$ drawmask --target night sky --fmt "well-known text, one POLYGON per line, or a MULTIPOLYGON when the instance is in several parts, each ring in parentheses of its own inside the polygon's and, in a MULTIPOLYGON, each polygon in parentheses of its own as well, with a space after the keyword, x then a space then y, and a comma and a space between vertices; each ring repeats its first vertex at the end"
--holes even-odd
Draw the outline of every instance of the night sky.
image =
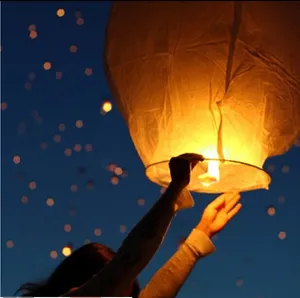
MULTIPOLYGON (((9 1, 2 2, 1 79, 1 119, 2 129, 1 238, 2 296, 12 295, 21 283, 45 278, 63 258, 62 249, 69 244, 74 250, 89 241, 100 242, 117 249, 128 232, 141 217, 159 197, 161 189, 147 180, 144 174, 144 168, 131 141, 125 124, 113 101, 105 77, 102 64, 104 33, 110 6, 109 1, 97 2, 82 1, 58 2, 20 2, 9 1), (64 9, 65 14, 60 18, 57 14, 58 9, 64 9), (113 108, 108 113, 102 110, 110 107, 110 102, 113 108)), ((234 298, 269 298, 300 297, 300 196, 300 139, 286 155, 268 160, 264 167, 272 175, 272 183, 269 191, 258 191, 242 194, 243 207, 240 213, 215 240, 217 252, 200 262, 177 297, 234 298)), ((215 196, 195 195, 196 208, 184 211, 176 217, 162 247, 150 264, 140 276, 141 285, 145 285, 152 275, 175 251, 181 238, 187 235, 200 218, 203 207, 215 196)))

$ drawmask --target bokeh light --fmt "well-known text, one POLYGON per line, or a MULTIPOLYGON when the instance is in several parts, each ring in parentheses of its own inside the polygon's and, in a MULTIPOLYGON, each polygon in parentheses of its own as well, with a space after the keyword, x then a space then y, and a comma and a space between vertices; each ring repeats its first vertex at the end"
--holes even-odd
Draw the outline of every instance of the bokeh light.
POLYGON ((50 70, 52 66, 50 62, 46 61, 45 63, 44 61, 43 68, 46 70, 50 70))
POLYGON ((102 232, 100 228, 96 228, 94 231, 94 235, 97 236, 101 236, 102 234, 102 232))
POLYGON ((61 124, 58 125, 58 130, 61 132, 65 131, 65 125, 61 123, 61 124))
POLYGON ((46 204, 50 207, 52 207, 55 203, 53 198, 49 197, 48 199, 47 197, 46 204))
POLYGON ((145 199, 141 198, 137 200, 138 205, 140 206, 144 206, 145 204, 145 199))
POLYGON ((286 239, 287 235, 286 232, 282 231, 280 233, 279 231, 278 237, 281 241, 282 240, 286 239))
POLYGON ((290 170, 289 166, 286 165, 282 167, 282 173, 286 173, 285 174, 289 173, 290 170))
POLYGON ((88 180, 86 184, 86 188, 89 190, 92 190, 95 186, 95 184, 93 180, 88 180))
POLYGON ((57 13, 56 13, 58 17, 63 17, 65 14, 65 10, 61 8, 57 10, 57 13))
POLYGON ((60 143, 61 141, 61 135, 56 135, 53 137, 53 141, 57 143, 60 143))
POLYGON ((122 233, 126 233, 127 231, 127 227, 124 225, 120 225, 120 232, 122 233))
POLYGON ((5 111, 7 108, 7 103, 5 102, 1 102, 1 111, 5 111))
POLYGON ((37 185, 35 181, 30 181, 29 183, 29 187, 31 190, 35 190, 37 187, 37 185))
POLYGON ((78 17, 76 21, 77 25, 83 25, 84 23, 84 19, 80 17, 79 18, 78 17))
POLYGON ((50 252, 50 256, 52 259, 56 259, 58 257, 58 253, 56 251, 52 251, 50 252))
POLYGON ((72 155, 72 149, 68 148, 67 147, 64 151, 65 156, 67 156, 68 157, 72 155))
POLYGON ((27 204, 29 200, 28 201, 28 197, 24 195, 24 196, 21 197, 21 203, 23 204, 27 204))
POLYGON ((112 178, 111 176, 111 184, 116 185, 119 183, 119 178, 117 176, 113 176, 112 178))
POLYGON ((7 248, 13 248, 14 246, 14 242, 12 240, 8 240, 6 243, 7 248))
POLYGON ((71 192, 77 192, 78 190, 78 186, 76 184, 72 184, 70 187, 71 192))
POLYGON ((267 211, 268 213, 268 215, 273 216, 276 214, 276 210, 274 206, 270 206, 267 211))
POLYGON ((33 39, 37 38, 38 35, 36 31, 30 31, 29 36, 32 40, 33 39))
POLYGON ((56 72, 56 79, 58 80, 62 79, 63 73, 61 72, 56 72))
POLYGON ((35 24, 31 24, 30 26, 29 24, 28 31, 36 31, 36 25, 35 24))
POLYGON ((70 224, 65 224, 64 227, 64 231, 68 233, 69 232, 71 232, 72 228, 70 224))
POLYGON ((82 146, 79 144, 75 144, 73 150, 76 152, 80 152, 82 150, 82 146))
POLYGON ((80 11, 76 11, 74 14, 74 15, 76 19, 81 17, 82 15, 80 11))
POLYGON ((93 150, 93 146, 90 144, 86 144, 85 147, 85 151, 87 152, 91 152, 93 150))
POLYGON ((19 155, 15 155, 13 158, 13 162, 16 164, 19 164, 21 161, 21 159, 19 155))
POLYGON ((102 112, 108 113, 109 112, 112 110, 112 103, 108 101, 105 101, 102 105, 102 112))
POLYGON ((94 73, 93 72, 92 68, 86 68, 84 73, 85 73, 86 76, 90 76, 94 73))
POLYGON ((77 120, 75 124, 76 128, 82 128, 83 126, 83 121, 81 120, 77 120))
POLYGON ((29 81, 27 81, 24 86, 27 91, 31 90, 32 86, 32 83, 29 81))
POLYGON ((62 253, 65 257, 66 257, 70 256, 72 253, 72 248, 69 246, 65 246, 64 248, 63 246, 62 253))
POLYGON ((278 202, 281 204, 284 204, 286 200, 287 199, 283 196, 281 196, 278 198, 278 202))
POLYGON ((107 170, 111 172, 114 172, 115 168, 116 170, 117 165, 112 163, 107 166, 107 170))
POLYGON ((78 49, 79 48, 75 45, 71 45, 69 48, 69 51, 72 53, 76 53, 78 49))
POLYGON ((115 175, 119 176, 123 174, 123 171, 121 167, 116 167, 114 170, 115 175))
POLYGON ((276 165, 271 164, 269 166, 268 164, 267 170, 269 173, 273 173, 274 172, 276 167, 274 166, 276 165))

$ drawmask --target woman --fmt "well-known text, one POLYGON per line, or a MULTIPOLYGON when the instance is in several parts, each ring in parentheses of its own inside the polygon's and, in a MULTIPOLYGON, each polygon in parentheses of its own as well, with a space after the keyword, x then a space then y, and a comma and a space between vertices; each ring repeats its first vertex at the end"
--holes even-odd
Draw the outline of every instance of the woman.
POLYGON ((99 244, 91 244, 81 247, 59 265, 51 276, 44 283, 36 284, 25 284, 20 289, 27 296, 79 296, 83 297, 110 296, 128 296, 148 298, 161 297, 175 297, 193 268, 199 259, 213 252, 215 248, 210 240, 213 235, 223 229, 227 222, 240 210, 241 206, 238 202, 240 198, 238 194, 223 194, 207 206, 199 223, 179 249, 153 277, 146 287, 141 292, 136 278, 149 262, 159 247, 172 220, 178 210, 193 206, 193 199, 185 188, 189 184, 191 168, 198 162, 203 160, 203 156, 192 154, 185 154, 171 159, 169 164, 172 181, 166 191, 137 225, 133 229, 126 238, 117 252, 115 253, 108 248, 99 244))

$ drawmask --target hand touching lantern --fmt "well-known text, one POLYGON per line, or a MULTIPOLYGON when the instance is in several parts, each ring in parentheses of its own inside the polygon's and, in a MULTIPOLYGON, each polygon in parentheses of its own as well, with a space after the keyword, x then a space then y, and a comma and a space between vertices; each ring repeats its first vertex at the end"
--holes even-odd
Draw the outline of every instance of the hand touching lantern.
POLYGON ((186 154, 179 155, 181 156, 171 158, 169 165, 172 182, 173 183, 178 187, 181 189, 185 187, 189 184, 190 180, 190 173, 197 163, 203 161, 204 157, 201 155, 189 153, 186 153, 186 154))

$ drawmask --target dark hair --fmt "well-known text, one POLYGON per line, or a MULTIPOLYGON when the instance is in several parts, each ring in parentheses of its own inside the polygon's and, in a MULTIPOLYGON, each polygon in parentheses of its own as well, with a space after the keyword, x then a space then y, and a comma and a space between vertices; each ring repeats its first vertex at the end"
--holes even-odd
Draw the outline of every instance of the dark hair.
MULTIPOLYGON (((81 247, 73 252, 70 256, 63 260, 56 268, 49 278, 43 281, 32 283, 24 283, 16 292, 22 292, 22 297, 58 297, 67 293, 70 289, 81 286, 95 275, 99 271, 113 258, 115 254, 109 247, 95 243, 91 243, 81 247)), ((135 281, 132 287, 132 296, 137 298, 140 291, 138 281, 135 281)))

